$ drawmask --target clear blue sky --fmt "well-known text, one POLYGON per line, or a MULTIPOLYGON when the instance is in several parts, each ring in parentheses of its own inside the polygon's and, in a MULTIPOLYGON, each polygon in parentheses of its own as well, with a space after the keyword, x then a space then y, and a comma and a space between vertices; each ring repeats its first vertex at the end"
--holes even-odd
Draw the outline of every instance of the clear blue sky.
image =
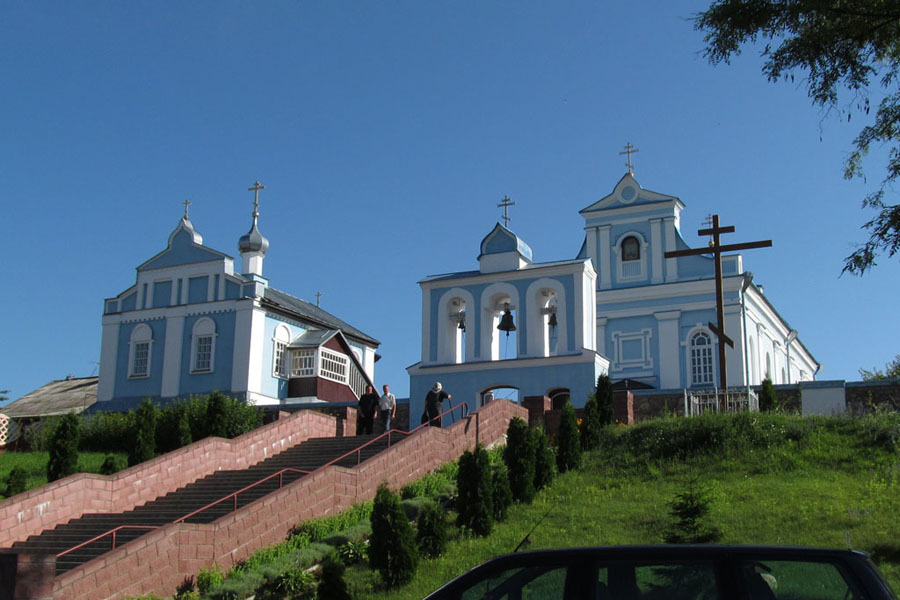
POLYGON ((189 198, 192 221, 207 245, 238 257, 237 240, 250 226, 252 181, 262 181, 260 229, 272 241, 264 268, 273 286, 309 300, 321 290, 323 307, 382 341, 376 379, 403 395, 409 391, 405 368, 419 359, 421 298, 416 281, 429 274, 475 268, 479 242, 500 216, 495 204, 507 193, 514 201, 511 228, 533 247, 536 261, 573 258, 584 240, 579 210, 610 192, 625 170, 619 152, 627 140, 637 145, 635 176, 645 188, 678 196, 686 204, 681 231, 692 246, 704 216, 716 212, 738 231, 729 242, 773 238, 774 248, 746 252, 744 265, 821 363, 820 379, 856 379, 858 367, 882 366, 900 351, 896 307, 900 291, 900 261, 885 259, 869 276, 839 276, 843 258, 867 236, 858 228, 869 216, 858 203, 880 178, 884 155, 875 154, 866 164, 870 181, 843 181, 842 164, 862 119, 848 122, 810 106, 801 82, 770 84, 760 74, 760 59, 749 52, 730 67, 710 67, 701 56, 702 40, 689 21, 704 2, 238 2, 56 2, 4 0, 0 7, 0 179, 3 183, 3 253, 0 283, 0 386, 13 400, 56 378, 91 375, 99 358, 102 301, 132 285, 136 266, 162 249, 189 198))

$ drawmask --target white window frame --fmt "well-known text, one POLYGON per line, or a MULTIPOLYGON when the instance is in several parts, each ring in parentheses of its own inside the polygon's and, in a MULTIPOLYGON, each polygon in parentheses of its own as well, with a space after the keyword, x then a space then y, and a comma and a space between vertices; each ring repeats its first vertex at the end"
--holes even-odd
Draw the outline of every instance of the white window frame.
POLYGON ((148 325, 141 323, 134 328, 130 336, 129 345, 128 374, 128 378, 149 378, 151 371, 152 349, 153 342, 152 330, 148 325), (137 355, 139 346, 146 346, 146 360, 143 372, 137 371, 136 366, 137 355))
POLYGON ((291 340, 291 335, 290 331, 286 325, 281 324, 276 327, 272 340, 273 344, 272 371, 272 377, 283 379, 288 379, 288 364, 290 360, 290 353, 287 348, 291 340))
POLYGON ((309 349, 299 349, 291 351, 291 377, 314 377, 316 374, 316 367, 317 351, 314 347, 309 349))
POLYGON ((648 244, 643 235, 636 231, 630 231, 619 236, 614 247, 615 258, 618 280, 624 282, 645 280, 647 277, 647 264, 648 244), (623 242, 630 237, 634 237, 638 242, 640 255, 637 261, 622 261, 623 254, 622 247, 623 242), (637 263, 639 266, 639 273, 632 275, 625 275, 624 266, 626 262, 629 264, 637 263))
POLYGON ((348 356, 333 351, 320 346, 319 353, 319 376, 325 379, 345 384, 350 383, 348 378, 349 372, 350 360, 348 356))
POLYGON ((205 374, 214 372, 214 367, 216 339, 217 335, 215 322, 210 317, 205 317, 195 322, 192 329, 191 358, 191 365, 190 374, 205 374), (208 368, 202 368, 199 361, 200 357, 200 340, 209 338, 210 342, 208 368))
POLYGON ((716 342, 715 338, 711 332, 705 328, 699 328, 691 331, 688 336, 687 341, 687 367, 690 386, 714 386, 716 374, 715 347, 716 342), (704 356, 700 356, 701 352, 705 354, 705 357, 708 362, 708 380, 705 378, 699 379, 695 377, 695 357, 699 362, 698 366, 701 377, 704 370, 704 366, 703 362, 704 356), (694 342, 702 336, 707 339, 708 344, 701 346, 694 342))

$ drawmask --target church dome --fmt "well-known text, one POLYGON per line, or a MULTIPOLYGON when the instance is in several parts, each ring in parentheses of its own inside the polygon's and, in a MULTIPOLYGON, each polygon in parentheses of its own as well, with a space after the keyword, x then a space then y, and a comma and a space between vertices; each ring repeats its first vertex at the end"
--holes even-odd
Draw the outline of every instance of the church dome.
POLYGON ((242 236, 239 241, 239 250, 241 253, 252 252, 257 252, 265 254, 269 246, 269 241, 259 231, 257 227, 257 219, 254 217, 253 225, 248 233, 242 236))

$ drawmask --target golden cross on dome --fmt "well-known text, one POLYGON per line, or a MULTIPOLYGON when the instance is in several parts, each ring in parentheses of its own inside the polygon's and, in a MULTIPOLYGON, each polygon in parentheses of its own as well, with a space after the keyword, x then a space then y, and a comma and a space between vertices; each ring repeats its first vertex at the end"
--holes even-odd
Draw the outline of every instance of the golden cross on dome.
POLYGON ((265 186, 261 185, 259 181, 256 181, 252 187, 248 188, 248 191, 254 191, 254 208, 253 217, 259 217, 258 208, 258 191, 265 189, 265 186))
POLYGON ((184 206, 184 219, 188 219, 188 208, 190 204, 193 204, 187 199, 182 203, 184 206))
POLYGON ((508 215, 508 208, 516 204, 515 202, 510 200, 509 196, 504 196, 503 200, 497 206, 503 208, 503 216, 504 226, 508 229, 510 218, 508 215))
POLYGON ((620 155, 627 155, 627 159, 626 166, 628 169, 628 173, 633 176, 634 174, 633 169, 633 165, 631 161, 631 155, 634 153, 638 153, 640 150, 636 148, 628 141, 625 146, 625 151, 617 153, 620 155))

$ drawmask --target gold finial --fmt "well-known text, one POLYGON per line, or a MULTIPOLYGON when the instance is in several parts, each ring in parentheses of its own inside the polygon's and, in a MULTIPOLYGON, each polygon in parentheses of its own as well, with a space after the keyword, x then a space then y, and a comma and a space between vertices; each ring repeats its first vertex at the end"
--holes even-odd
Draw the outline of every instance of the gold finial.
POLYGON ((323 294, 321 292, 317 292, 315 295, 316 299, 316 306, 317 308, 320 307, 320 299, 323 294))
POLYGON ((259 181, 256 181, 254 185, 247 190, 250 191, 254 191, 254 210, 253 215, 254 219, 259 216, 258 209, 258 195, 259 191, 265 189, 265 186, 261 185, 259 181))
POLYGON ((510 200, 509 196, 504 196, 503 200, 497 206, 503 208, 503 216, 504 226, 508 229, 510 218, 508 215, 508 208, 516 204, 515 202, 510 200))
POLYGON ((184 206, 184 217, 183 217, 186 221, 189 217, 188 216, 188 208, 190 204, 193 204, 187 199, 182 203, 184 206))
POLYGON ((628 174, 634 175, 633 167, 634 167, 631 161, 631 155, 634 153, 638 153, 640 150, 636 148, 628 141, 625 146, 625 151, 617 153, 620 155, 627 155, 627 161, 625 164, 628 169, 628 174))

